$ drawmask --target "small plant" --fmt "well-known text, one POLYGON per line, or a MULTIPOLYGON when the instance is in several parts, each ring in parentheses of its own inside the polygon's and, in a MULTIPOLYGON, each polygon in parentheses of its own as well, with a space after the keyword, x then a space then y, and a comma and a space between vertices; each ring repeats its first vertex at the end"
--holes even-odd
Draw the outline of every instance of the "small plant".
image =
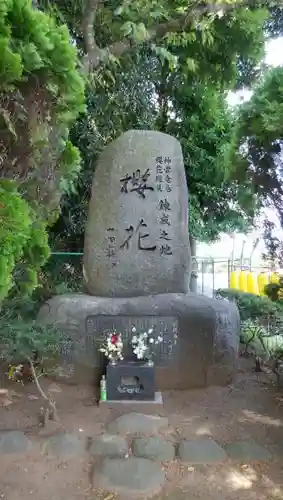
POLYGON ((245 345, 245 349, 243 355, 247 355, 249 348, 252 348, 252 352, 255 356, 255 369, 258 373, 261 369, 262 359, 266 360, 267 356, 269 359, 269 353, 263 341, 264 336, 268 335, 267 331, 258 321, 249 319, 243 322, 241 326, 240 338, 241 342, 245 345))
POLYGON ((99 347, 99 351, 103 353, 107 359, 111 362, 116 362, 119 360, 123 360, 123 346, 122 335, 115 330, 112 331, 107 332, 100 348, 99 347))
POLYGON ((244 355, 248 355, 248 350, 251 349, 251 354, 255 355, 256 371, 261 371, 262 364, 272 359, 276 361, 282 357, 283 350, 283 346, 282 323, 268 322, 266 326, 262 324, 257 320, 247 320, 242 323, 240 337, 241 342, 245 345, 244 355))
POLYGON ((50 390, 46 393, 43 389, 40 383, 40 378, 47 375, 55 374, 58 366, 58 360, 60 353, 62 344, 65 340, 64 336, 57 328, 40 324, 35 321, 25 321, 20 317, 18 318, 12 317, 8 314, 3 314, 0 318, 1 339, 0 340, 0 358, 6 363, 10 363, 8 374, 9 379, 23 384, 28 381, 32 381, 36 386, 40 395, 46 403, 47 407, 45 411, 52 419, 59 420, 54 399, 50 390), (53 366, 49 369, 47 365, 53 366))
POLYGON ((154 332, 153 328, 151 328, 147 331, 142 333, 137 331, 136 327, 133 325, 132 330, 133 336, 131 341, 132 345, 133 352, 139 360, 145 360, 152 361, 153 355, 154 355, 154 351, 153 347, 163 342, 163 338, 160 334, 156 339, 153 334, 154 332))
POLYGON ((272 283, 268 284, 265 288, 265 292, 270 299, 275 302, 283 302, 283 278, 281 275, 279 278, 279 282, 277 283, 272 283))
POLYGON ((256 320, 260 318, 264 318, 268 317, 279 318, 281 313, 281 309, 279 305, 271 300, 269 297, 263 296, 259 296, 251 294, 237 290, 231 289, 220 289, 216 291, 216 298, 225 298, 232 302, 236 303, 239 310, 240 315, 242 322, 248 319, 252 319, 256 320))

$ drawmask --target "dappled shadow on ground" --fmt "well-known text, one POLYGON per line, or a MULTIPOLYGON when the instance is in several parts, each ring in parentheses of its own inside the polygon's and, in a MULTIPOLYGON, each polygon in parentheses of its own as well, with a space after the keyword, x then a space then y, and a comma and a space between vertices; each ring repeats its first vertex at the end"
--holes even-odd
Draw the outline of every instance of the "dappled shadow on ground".
MULTIPOLYGON (((231 387, 179 392, 169 392, 164 395, 164 409, 159 414, 168 416, 170 427, 165 436, 176 444, 183 438, 193 439, 202 436, 210 436, 222 446, 239 441, 254 442, 270 451, 273 458, 270 462, 239 463, 228 458, 224 463, 208 465, 186 466, 176 461, 164 465, 166 471, 167 481, 165 491, 155 500, 218 500, 222 499, 233 500, 283 500, 283 451, 283 395, 276 394, 276 389, 264 375, 253 373, 251 361, 242 358, 236 382, 231 387)), ((26 500, 33 497, 39 500, 75 500, 92 498, 99 500, 107 497, 106 493, 88 490, 88 458, 65 460, 49 459, 36 452, 28 457, 0 456, 0 493, 5 500, 26 500)), ((58 407, 64 428, 69 432, 80 433, 85 436, 94 436, 103 433, 108 422, 117 417, 120 412, 98 407, 89 388, 66 386, 59 396, 58 407)), ((36 393, 33 387, 18 389, 19 396, 14 398, 14 403, 8 411, 1 409, 1 427, 13 429, 25 427, 32 440, 36 443, 38 439, 36 424, 36 413, 41 404, 39 400, 27 397, 36 393)))
POLYGON ((283 498, 282 479, 282 470, 273 471, 273 464, 267 465, 260 464, 242 465, 236 465, 228 462, 220 466, 199 466, 184 473, 183 478, 163 495, 159 496, 159 500, 194 500, 199 499, 206 500, 217 500, 222 499, 237 500, 240 498, 246 500, 278 500, 283 498))

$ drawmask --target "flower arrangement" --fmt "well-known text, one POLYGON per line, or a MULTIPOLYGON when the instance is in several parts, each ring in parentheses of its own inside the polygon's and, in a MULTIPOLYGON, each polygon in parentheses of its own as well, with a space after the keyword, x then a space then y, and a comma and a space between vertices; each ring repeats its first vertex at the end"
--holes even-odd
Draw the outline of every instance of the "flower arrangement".
POLYGON ((119 360, 123 360, 123 346, 122 335, 115 330, 106 333, 104 341, 99 349, 100 353, 101 351, 109 361, 114 363, 118 361, 119 360))
POLYGON ((152 363, 152 358, 154 354, 153 346, 159 344, 163 342, 163 338, 160 334, 156 339, 153 335, 153 328, 148 329, 148 331, 142 333, 137 331, 136 326, 132 326, 132 332, 133 336, 131 341, 133 352, 139 360, 147 360, 152 363))

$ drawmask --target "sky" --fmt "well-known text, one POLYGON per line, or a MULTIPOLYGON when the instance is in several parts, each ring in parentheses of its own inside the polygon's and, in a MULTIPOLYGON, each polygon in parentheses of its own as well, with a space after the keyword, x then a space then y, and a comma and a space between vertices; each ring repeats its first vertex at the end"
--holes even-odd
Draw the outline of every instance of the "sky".
MULTIPOLYGON (((260 237, 260 232, 255 230, 247 236, 239 234, 233 238, 225 234, 217 243, 211 245, 201 244, 198 245, 197 253, 199 257, 212 257, 217 259, 222 257, 228 259, 230 256, 234 245, 235 258, 240 257, 243 245, 244 243, 244 256, 249 257, 252 251, 255 240, 260 237)), ((266 43, 265 57, 266 63, 270 66, 278 66, 283 65, 283 36, 266 43)), ((235 93, 230 92, 228 96, 228 101, 231 106, 237 105, 244 101, 248 100, 252 93, 248 91, 240 91, 235 93)), ((263 240, 261 240, 253 254, 255 263, 259 263, 261 256, 265 249, 263 240)), ((276 219, 274 212, 270 211, 268 213, 268 218, 275 221, 276 219)))

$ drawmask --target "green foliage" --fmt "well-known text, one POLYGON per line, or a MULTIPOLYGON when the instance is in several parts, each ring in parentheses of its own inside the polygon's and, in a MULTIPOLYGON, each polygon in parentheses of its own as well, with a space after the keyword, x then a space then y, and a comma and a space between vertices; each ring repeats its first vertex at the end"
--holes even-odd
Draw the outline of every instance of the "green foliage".
POLYGON ((0 267, 0 301, 3 300, 11 289, 16 288, 24 295, 31 292, 37 283, 37 273, 46 260, 49 256, 48 235, 46 230, 46 226, 43 222, 37 221, 36 215, 29 204, 22 197, 18 190, 16 181, 0 181, 0 240, 1 244, 0 267))
POLYGON ((278 325, 272 327, 272 325, 264 326, 257 320, 248 319, 242 322, 240 336, 241 342, 246 346, 246 351, 251 348, 255 356, 262 359, 268 359, 271 357, 277 359, 281 358, 283 351, 283 335, 282 322, 278 325))
POLYGON ((253 320, 261 318, 274 317, 274 318, 279 317, 280 313, 280 308, 273 302, 267 297, 263 296, 259 296, 251 294, 237 290, 231 289, 218 289, 215 295, 219 298, 225 298, 230 301, 234 301, 237 305, 240 313, 241 320, 243 321, 251 319, 253 320))
POLYGON ((281 276, 279 280, 279 283, 271 283, 267 285, 266 284, 265 291, 266 295, 273 301, 274 301, 278 302, 277 306, 281 307, 282 305, 282 311, 283 309, 283 277, 281 276))
POLYGON ((25 297, 38 285, 38 272, 50 255, 47 228, 58 216, 59 193, 73 191, 80 167, 80 158, 79 151, 68 139, 69 127, 85 108, 84 91, 84 80, 78 68, 77 50, 70 37, 67 26, 58 24, 53 16, 34 8, 32 0, 2 0, 0 7, 0 152, 2 177, 20 179, 13 182, 5 180, 0 182, 0 246, 1 250, 0 263, 0 302, 9 292, 13 295, 20 294, 25 297), (35 102, 30 102, 30 93, 32 87, 35 102))
MULTIPOLYGON (((206 2, 155 0, 136 0, 132 2, 113 0, 98 3, 93 32, 96 44, 92 54, 105 63, 105 67, 99 66, 89 79, 87 116, 80 117, 72 131, 72 141, 80 150, 83 161, 83 172, 76 184, 79 165, 79 155, 68 139, 68 127, 83 109, 83 81, 77 69, 76 46, 80 56, 84 57, 86 49, 83 12, 88 2, 68 0, 38 0, 36 3, 42 11, 32 8, 30 0, 4 0, 0 48, 0 75, 3 66, 5 88, 11 84, 20 88, 31 76, 41 77, 40 84, 51 98, 55 119, 50 126, 51 112, 46 115, 38 138, 34 130, 30 143, 34 145, 32 179, 39 178, 46 155, 45 150, 51 136, 50 128, 58 126, 57 142, 50 147, 57 167, 52 172, 59 185, 51 186, 51 191, 64 192, 63 214, 52 229, 51 240, 55 248, 82 249, 85 219, 90 190, 90 181, 97 155, 105 145, 129 128, 149 128, 173 133, 182 141, 190 195, 190 225, 193 235, 200 238, 215 239, 221 231, 246 228, 252 221, 256 209, 252 188, 248 193, 243 188, 243 183, 231 178, 231 153, 235 147, 234 122, 224 104, 226 91, 255 77, 264 44, 264 25, 267 10, 260 8, 231 10, 221 16, 208 10, 202 15, 192 15, 199 6, 203 10, 206 2), (67 24, 75 43, 71 43, 67 28, 60 26, 62 22, 67 24), (159 22, 164 26, 160 32, 159 22)), ((24 181, 20 184, 37 216, 37 221, 52 224, 58 212, 49 209, 50 197, 37 197, 38 183, 24 181)), ((17 136, 17 130, 10 116, 5 113, 4 122, 9 124, 10 136, 17 136)), ((21 261, 14 271, 19 282, 26 280, 21 261)), ((23 252, 23 260, 32 258, 33 252, 23 252)), ((40 187, 41 193, 46 189, 44 181, 40 187)), ((43 262, 44 253, 39 253, 39 261, 43 262)), ((35 277, 31 265, 29 273, 35 277)), ((15 163, 9 160, 9 167, 15 163)))
POLYGON ((254 93, 250 101, 239 108, 237 139, 239 147, 239 153, 235 160, 235 175, 240 182, 251 189, 257 198, 258 206, 274 206, 281 216, 283 212, 283 192, 282 188, 280 155, 283 137, 283 68, 279 67, 267 71, 254 89, 254 93))
POLYGON ((276 3, 274 3, 274 6, 269 9, 270 14, 265 24, 265 29, 268 36, 268 37, 275 38, 282 36, 283 32, 283 8, 279 6, 276 6, 276 3))
POLYGON ((190 195, 189 200, 189 225, 190 233, 195 239, 212 241, 218 238, 220 232, 237 231, 243 231, 249 228, 252 223, 255 210, 253 196, 248 194, 238 182, 231 179, 231 172, 233 171, 232 156, 234 149, 234 120, 226 104, 224 95, 215 87, 202 84, 197 78, 189 85, 184 82, 183 86, 177 81, 183 77, 177 74, 177 80, 172 78, 171 86, 167 85, 167 94, 172 101, 175 113, 167 118, 167 123, 163 130, 177 137, 181 142, 184 156, 188 187, 190 195))
POLYGON ((48 367, 48 362, 52 362, 52 372, 58 363, 62 346, 68 339, 64 333, 54 326, 46 325, 34 320, 34 305, 32 300, 28 298, 25 302, 19 299, 7 300, 3 302, 0 314, 1 348, 0 359, 7 363, 22 363, 36 360, 40 362, 42 367, 48 367))
POLYGON ((236 303, 239 310, 241 321, 240 341, 245 345, 246 353, 250 348, 256 357, 265 360, 271 357, 277 359, 281 357, 283 353, 283 310, 278 303, 274 302, 267 297, 250 294, 236 290, 230 289, 221 289, 217 291, 217 298, 225 298, 236 303))
POLYGON ((252 320, 253 319, 247 319, 241 323, 240 339, 243 344, 247 347, 248 346, 253 342, 265 335, 267 335, 267 331, 265 327, 260 324, 256 319, 252 320))
POLYGON ((25 361, 33 360, 34 354, 37 353, 42 362, 53 361, 60 353, 60 349, 65 338, 56 327, 44 326, 35 321, 31 321, 16 319, 9 317, 4 318, 0 318, 1 336, 1 351, 0 358, 6 362, 25 361))
MULTIPOLYGON (((72 132, 72 140, 79 147, 83 160, 83 169, 77 185, 77 193, 65 195, 62 203, 63 213, 52 229, 53 249, 63 246, 69 251, 83 250, 84 229, 90 192, 91 179, 98 153, 112 140, 128 129, 135 128, 155 129, 175 135, 182 142, 189 193, 189 227, 191 234, 199 239, 215 240, 221 231, 246 230, 252 223, 256 208, 252 190, 247 192, 243 184, 230 177, 234 166, 230 158, 235 148, 234 119, 225 102, 226 90, 235 86, 239 78, 249 80, 261 56, 263 45, 263 26, 266 15, 265 11, 250 12, 244 9, 223 18, 212 20, 209 30, 213 32, 213 39, 209 42, 203 40, 204 34, 194 25, 189 25, 186 31, 166 34, 161 44, 146 44, 143 48, 125 56, 104 68, 98 68, 92 76, 87 95, 88 107, 87 115, 78 121, 72 132), (249 60, 250 66, 245 68, 249 60)), ((138 21, 135 16, 140 15, 145 25, 155 22, 153 18, 146 19, 145 12, 136 11, 136 2, 131 3, 129 12, 122 11, 113 18, 114 3, 99 9, 94 28, 100 46, 116 41, 122 35, 117 26, 130 15, 132 24, 138 21)), ((74 26, 66 7, 72 8, 77 27, 82 14, 67 2, 51 2, 67 16, 69 25, 74 26)), ((148 4, 146 8, 153 12, 153 7, 148 4)), ((77 32, 78 44, 80 38, 77 32)))
POLYGON ((50 231, 50 240, 54 250, 82 251, 84 244, 84 230, 88 209, 92 179, 96 161, 99 154, 104 147, 126 130, 133 129, 154 129, 157 112, 153 95, 154 87, 150 75, 154 73, 157 62, 156 58, 151 58, 144 51, 130 58, 126 58, 118 67, 113 67, 104 71, 97 71, 86 92, 87 113, 77 121, 71 132, 71 141, 79 148, 83 162, 81 173, 76 184, 76 190, 65 195, 62 200, 62 211, 61 215, 50 231))
POLYGON ((67 26, 58 26, 53 18, 47 14, 33 8, 31 0, 2 0, 1 5, 0 38, 0 91, 6 90, 18 84, 34 73, 47 72, 46 85, 49 91, 56 102, 56 111, 61 120, 68 123, 76 118, 79 112, 84 110, 84 81, 77 69, 77 55, 76 48, 71 42, 67 26))
MULTIPOLYGON (((103 2, 96 4, 96 16, 94 22, 94 33, 97 46, 94 51, 96 56, 103 55, 103 61, 109 62, 111 58, 119 57, 125 46, 128 46, 128 52, 132 52, 141 45, 146 45, 157 54, 173 68, 177 62, 173 47, 181 48, 190 46, 191 56, 187 55, 186 59, 190 70, 195 70, 200 62, 202 67, 215 65, 216 74, 218 64, 227 66, 226 81, 234 78, 237 64, 234 60, 240 43, 245 54, 241 68, 250 66, 252 73, 254 69, 254 61, 258 62, 259 54, 262 49, 263 33, 260 41, 258 34, 258 26, 262 25, 268 14, 266 9, 261 7, 268 2, 257 1, 253 9, 239 7, 239 0, 226 1, 224 5, 219 4, 219 12, 211 8, 211 2, 199 0, 177 0, 173 2, 169 0, 156 1, 146 0, 123 1, 119 0, 109 0, 107 3, 103 2), (225 62, 221 57, 221 53, 225 53, 225 62), (232 55, 230 59, 226 54, 232 55)), ((42 9, 48 9, 60 19, 67 23, 82 52, 85 52, 83 25, 83 15, 84 7, 88 2, 75 2, 71 0, 37 0, 42 9)))

